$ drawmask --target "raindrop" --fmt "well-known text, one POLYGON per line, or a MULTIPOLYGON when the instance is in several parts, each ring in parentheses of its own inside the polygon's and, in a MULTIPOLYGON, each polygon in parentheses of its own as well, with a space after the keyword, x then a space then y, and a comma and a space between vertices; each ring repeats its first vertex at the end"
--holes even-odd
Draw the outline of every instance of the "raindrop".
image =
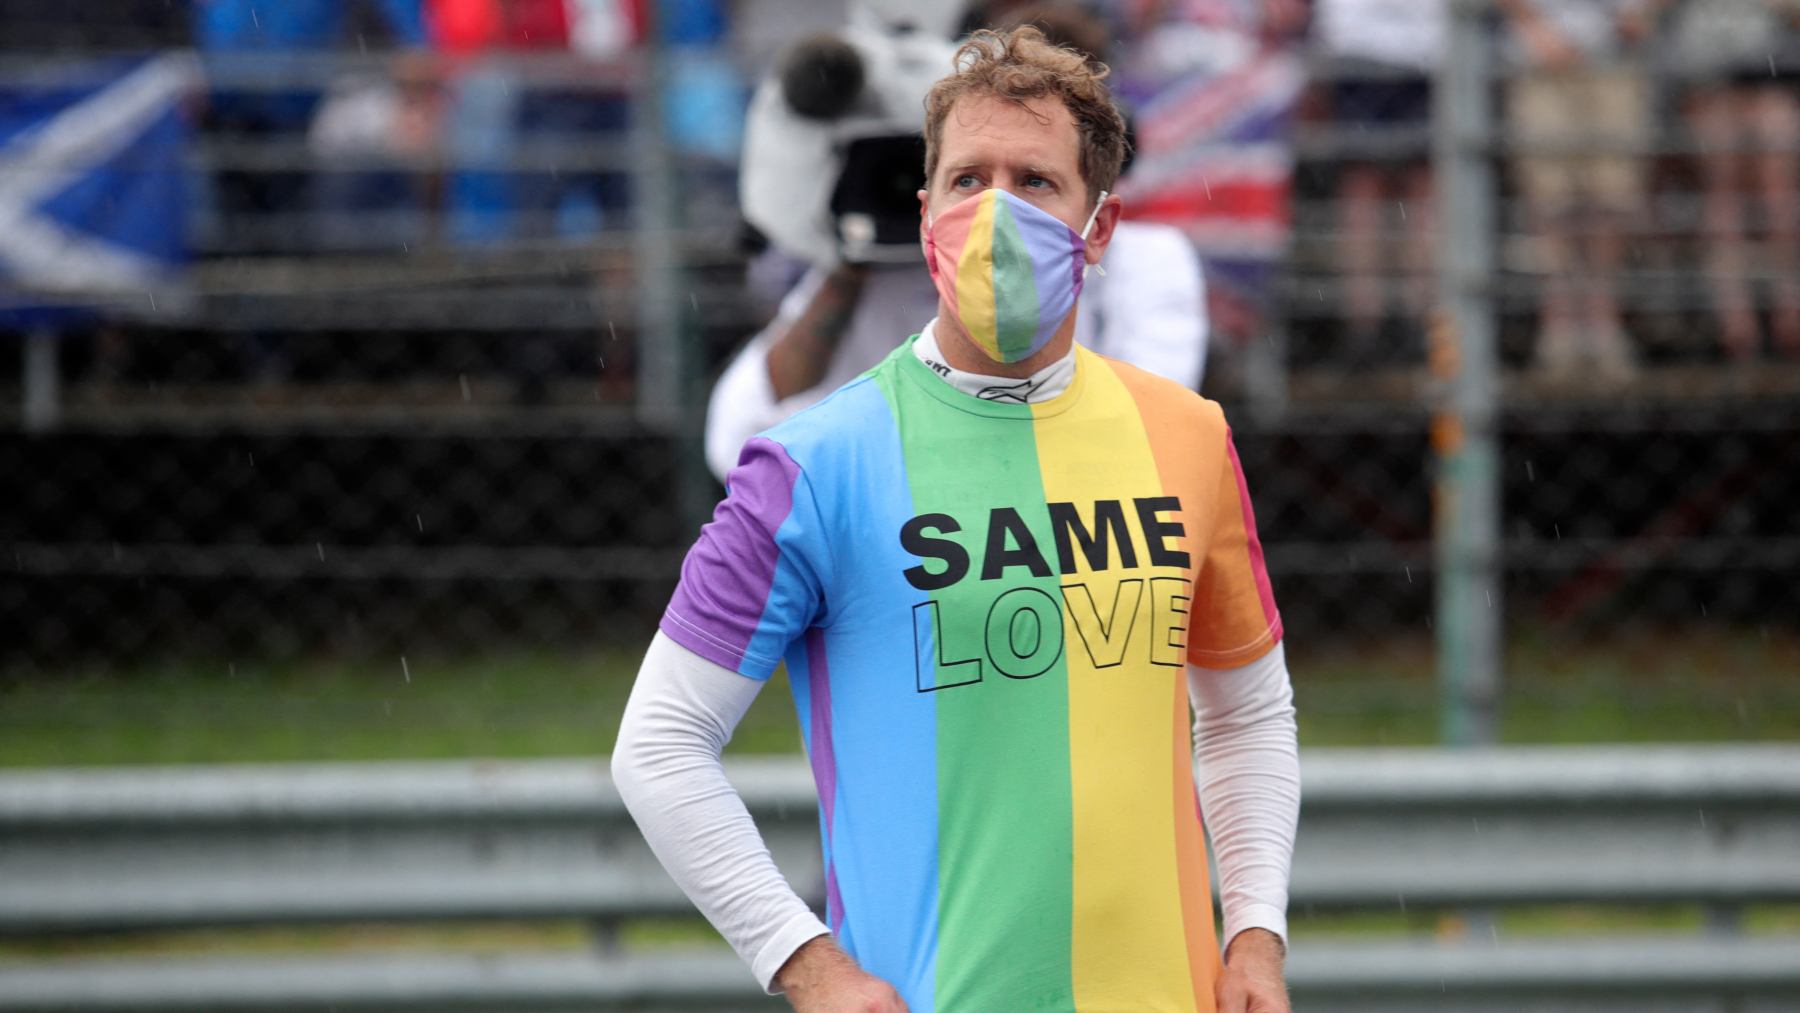
POLYGON ((1409 565, 1405 565, 1404 567, 1407 579, 1409 583, 1412 583, 1412 579, 1409 565))
POLYGON ((120 544, 116 541, 114 541, 112 546, 113 550, 113 557, 115 562, 119 562, 122 556, 120 544))
POLYGON ((1560 540, 1561 537, 1560 532, 1560 528, 1559 524, 1553 524, 1553 530, 1554 530, 1556 539, 1560 540))
POLYGON ((606 364, 605 363, 604 356, 597 356, 598 365, 600 369, 604 369, 606 364))
POLYGON ((1700 611, 1703 617, 1708 617, 1708 609, 1703 601, 1700 605, 1700 611))
POLYGON ((1535 476, 1533 462, 1528 459, 1525 464, 1527 475, 1530 482, 1535 482, 1535 476))
POLYGON ((1771 52, 1767 57, 1768 64, 1770 71, 1770 75, 1773 79, 1778 76, 1773 54, 1771 52))
POLYGON ((248 453, 248 458, 250 466, 254 469, 256 467, 254 459, 254 455, 253 452, 248 453))
POLYGON ((1407 214, 1404 201, 1398 201, 1397 205, 1400 216, 1404 223, 1407 219, 1407 214))
POLYGON ((1696 811, 1699 818, 1700 827, 1704 831, 1708 829, 1708 823, 1704 809, 1696 811))
POLYGON ((1485 590, 1484 595, 1486 599, 1488 607, 1492 609, 1493 605, 1491 590, 1485 590))
POLYGON ((156 302, 154 292, 146 292, 149 301, 150 307, 153 312, 157 310, 156 302))
POLYGON ((690 302, 694 312, 698 314, 699 311, 697 299, 697 295, 693 292, 689 293, 690 302))
POLYGON ((618 338, 615 325, 613 321, 609 319, 607 323, 610 335, 609 340, 616 342, 618 338))
POLYGON ((459 374, 459 381, 463 400, 467 403, 471 401, 471 390, 467 379, 466 374, 459 374))
POLYGON ((406 657, 402 654, 400 658, 404 679, 407 684, 410 684, 410 672, 406 657))
POLYGON ((419 532, 423 533, 424 529, 423 530, 422 515, 417 513, 416 512, 415 517, 419 532))
POLYGON ((322 563, 325 558, 321 542, 316 542, 315 544, 319 559, 322 563))
POLYGON ((1202 179, 1203 185, 1207 199, 1211 201, 1212 197, 1209 180, 1203 176, 1202 179))
POLYGON ((260 22, 255 8, 251 6, 250 12, 254 26, 260 31, 260 22))

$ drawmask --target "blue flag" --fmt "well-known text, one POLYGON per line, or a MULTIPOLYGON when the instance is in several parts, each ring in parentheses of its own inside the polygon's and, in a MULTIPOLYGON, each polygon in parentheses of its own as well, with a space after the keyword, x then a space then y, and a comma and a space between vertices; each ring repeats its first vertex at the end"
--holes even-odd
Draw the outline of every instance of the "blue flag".
POLYGON ((184 159, 191 130, 181 104, 199 83, 193 60, 176 54, 149 58, 88 65, 50 80, 10 81, 0 86, 0 316, 17 320, 49 310, 127 301, 138 307, 179 291, 188 257, 185 232, 187 207, 184 159))

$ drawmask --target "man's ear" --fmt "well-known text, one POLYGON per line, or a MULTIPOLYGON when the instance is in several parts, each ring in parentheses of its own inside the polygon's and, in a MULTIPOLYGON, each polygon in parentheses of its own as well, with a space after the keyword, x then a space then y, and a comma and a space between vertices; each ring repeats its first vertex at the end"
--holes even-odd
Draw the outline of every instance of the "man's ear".
POLYGON ((1098 264, 1111 241, 1116 227, 1122 216, 1123 206, 1121 198, 1114 194, 1108 194, 1100 204, 1086 242, 1084 258, 1087 264, 1098 264))

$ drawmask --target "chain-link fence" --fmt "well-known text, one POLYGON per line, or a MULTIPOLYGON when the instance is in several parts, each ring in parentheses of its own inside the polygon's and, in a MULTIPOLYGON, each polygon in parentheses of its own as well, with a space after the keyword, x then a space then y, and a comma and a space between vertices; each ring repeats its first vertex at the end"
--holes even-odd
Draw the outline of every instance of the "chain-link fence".
MULTIPOLYGON (((467 651, 508 643, 630 643, 646 634, 672 587, 682 553, 718 493, 696 451, 706 383, 773 309, 746 284, 731 153, 704 141, 742 116, 747 71, 720 48, 638 45, 604 58, 516 50, 448 57, 366 43, 285 54, 206 53, 182 105, 181 190, 192 262, 169 283, 95 294, 6 288, 0 473, 9 476, 0 575, 6 666, 47 671, 74 661, 126 664, 150 654, 369 652, 424 642, 467 651)), ((1442 35, 1395 54, 1332 28, 1336 5, 1319 0, 1302 40, 1283 39, 1310 73, 1282 134, 1292 231, 1255 330, 1218 336, 1204 391, 1228 403, 1290 635, 1314 648, 1439 628, 1445 457, 1459 434, 1491 435, 1492 537, 1466 554, 1508 636, 1696 626, 1791 633, 1800 610, 1800 237, 1800 66, 1792 4, 1692 0, 1639 23, 1635 4, 1535 4, 1539 17, 1445 4, 1442 35), (1486 72, 1471 90, 1493 121, 1485 133, 1445 110, 1443 57, 1453 22, 1474 26, 1486 72), (1482 223, 1486 273, 1458 275, 1439 233, 1482 223), (1486 357, 1478 411, 1457 400, 1475 357, 1486 357), (1494 340, 1473 345, 1461 312, 1483 315, 1494 340), (1482 192, 1481 208, 1444 197, 1482 192)), ((120 72, 97 54, 127 47, 120 24, 98 35, 31 25, 0 69, 8 89, 97 88, 120 72)), ((0 153, 12 181, 31 170, 16 135, 0 153)), ((187 46, 179 26, 144 39, 187 46)))

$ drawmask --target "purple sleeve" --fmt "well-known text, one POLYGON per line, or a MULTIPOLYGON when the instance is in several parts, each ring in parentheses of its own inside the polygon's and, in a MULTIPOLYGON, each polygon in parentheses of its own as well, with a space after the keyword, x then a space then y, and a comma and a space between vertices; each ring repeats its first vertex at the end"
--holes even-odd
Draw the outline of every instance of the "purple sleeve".
POLYGON ((767 679, 793 639, 798 638, 820 613, 826 544, 806 476, 781 445, 761 436, 748 441, 727 480, 728 493, 684 559, 680 582, 660 622, 663 633, 700 656, 752 678, 767 679))

